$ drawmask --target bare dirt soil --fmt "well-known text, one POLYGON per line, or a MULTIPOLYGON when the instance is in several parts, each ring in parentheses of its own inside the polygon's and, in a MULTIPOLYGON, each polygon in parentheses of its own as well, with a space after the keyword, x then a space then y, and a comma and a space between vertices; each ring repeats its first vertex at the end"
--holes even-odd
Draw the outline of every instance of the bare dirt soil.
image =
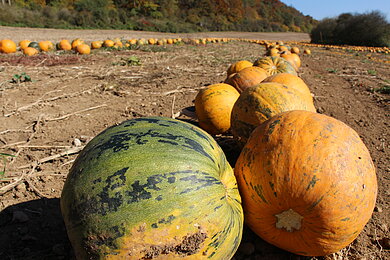
MULTIPOLYGON (((0 176, 0 259, 74 259, 73 252, 66 233, 59 206, 59 200, 64 181, 77 154, 88 141, 107 127, 135 117, 148 116, 163 116, 190 119, 179 112, 193 105, 193 101, 198 90, 208 85, 224 81, 227 68, 233 62, 244 59, 252 61, 266 53, 263 46, 249 42, 233 41, 228 43, 216 43, 199 46, 191 45, 147 46, 131 50, 95 50, 88 56, 81 56, 71 53, 54 52, 26 58, 20 54, 0 54, 0 153, 10 154, 16 157, 3 156, 7 160, 5 176, 0 176), (129 61, 131 56, 137 57, 141 64, 136 66, 129 61)), ((389 95, 378 90, 390 85, 389 55, 310 46, 312 55, 301 55, 302 65, 299 73, 314 94, 316 107, 319 112, 343 121, 357 131, 369 149, 377 169, 379 193, 372 218, 363 231, 351 245, 337 253, 324 257, 305 257, 294 255, 267 244, 246 228, 241 245, 233 259, 390 259, 389 230, 390 225, 389 208, 390 183, 389 144, 389 95)), ((140 32, 53 30, 0 27, 0 39, 9 38, 18 41, 24 39, 58 41, 63 38, 81 38, 87 41, 118 37, 128 38, 171 37, 160 34, 140 32)), ((275 34, 223 33, 223 37, 236 37, 254 39, 308 41, 307 34, 275 34)), ((236 145, 228 134, 220 143, 233 167, 239 152, 236 145)), ((203 37, 205 34, 193 34, 188 37, 203 37)), ((4 161, 0 161, 0 172, 4 166, 4 161)), ((302 47, 300 43, 293 44, 302 47)))

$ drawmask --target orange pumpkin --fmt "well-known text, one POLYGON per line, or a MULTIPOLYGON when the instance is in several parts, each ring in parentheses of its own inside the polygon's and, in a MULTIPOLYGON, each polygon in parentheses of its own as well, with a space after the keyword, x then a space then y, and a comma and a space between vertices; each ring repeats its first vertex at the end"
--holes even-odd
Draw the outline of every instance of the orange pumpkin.
POLYGON ((301 61, 299 56, 297 54, 293 53, 282 53, 280 56, 286 60, 291 63, 296 71, 298 71, 301 65, 301 61))
POLYGON ((82 54, 90 54, 91 49, 90 49, 89 45, 82 43, 84 44, 81 44, 77 45, 76 49, 77 53, 82 54))
POLYGON ((40 49, 45 52, 48 52, 54 49, 54 46, 52 42, 50 41, 40 41, 39 44, 40 49))
POLYGON ((313 102, 313 98, 311 94, 310 90, 306 84, 303 80, 303 79, 295 75, 288 73, 279 73, 268 77, 261 82, 275 82, 280 83, 287 86, 288 87, 296 90, 305 98, 309 100, 307 101, 313 102))
POLYGON ((240 95, 238 91, 233 87, 227 84, 220 83, 211 85, 206 88, 199 91, 195 99, 195 108, 196 114, 198 118, 200 127, 206 131, 211 134, 221 134, 229 130, 230 126, 231 112, 234 104, 240 95))
POLYGON ((113 40, 107 39, 105 41, 104 39, 103 46, 106 47, 113 47, 115 43, 113 40))
POLYGON ((310 55, 311 54, 311 50, 309 49, 304 49, 304 54, 310 55))
POLYGON ((291 51, 291 53, 299 54, 300 52, 299 48, 294 46, 295 47, 292 47, 290 51, 291 51))
POLYGON ((74 39, 71 44, 72 49, 75 50, 77 49, 75 48, 79 45, 84 43, 84 41, 78 38, 76 39, 74 39))
POLYGON ((377 194, 377 182, 374 165, 367 148, 354 130, 339 120, 320 114, 304 111, 290 111, 275 116, 254 130, 238 159, 234 168, 243 202, 244 213, 246 222, 251 229, 264 240, 287 251, 306 256, 322 256, 336 252, 348 245, 358 236, 370 218, 374 208, 377 194))
POLYGON ((266 55, 269 56, 278 56, 276 57, 280 56, 279 51, 277 48, 269 48, 267 51, 266 55))
POLYGON ((274 75, 274 74, 286 72, 297 76, 296 71, 292 65, 286 60, 285 59, 280 57, 275 57, 267 56, 258 59, 254 62, 254 66, 257 66, 262 68, 267 71, 268 75, 274 75))
POLYGON ((16 51, 17 46, 16 45, 12 40, 6 39, 4 39, 0 41, 0 52, 7 53, 15 53, 16 51))
POLYGON ((260 83, 256 86, 248 88, 243 91, 233 107, 231 115, 231 130, 234 137, 243 146, 252 132, 256 127, 268 119, 282 112, 293 110, 306 110, 316 112, 316 110, 313 103, 306 99, 296 90, 287 86, 274 82, 260 83))
POLYGON ((27 47, 23 49, 23 53, 27 56, 32 56, 37 54, 40 52, 35 48, 31 47, 27 47))
POLYGON ((244 91, 245 89, 256 85, 260 83, 266 78, 269 76, 267 72, 263 69, 259 67, 251 66, 253 67, 248 67, 243 69, 236 73, 232 74, 226 79, 225 83, 229 84, 236 88, 240 93, 244 91))
POLYGON ((68 51, 72 49, 72 45, 71 44, 68 40, 65 39, 61 40, 58 44, 58 48, 59 50, 63 50, 68 51))
POLYGON ((102 47, 103 43, 103 41, 92 41, 91 44, 91 49, 98 49, 102 47))
POLYGON ((23 50, 28 47, 28 45, 32 42, 28 40, 23 40, 19 42, 20 51, 21 50, 23 50))
POLYGON ((241 60, 234 63, 229 66, 227 72, 227 76, 232 75, 230 74, 236 73, 240 71, 245 68, 254 66, 253 65, 253 63, 249 61, 245 60, 241 60))

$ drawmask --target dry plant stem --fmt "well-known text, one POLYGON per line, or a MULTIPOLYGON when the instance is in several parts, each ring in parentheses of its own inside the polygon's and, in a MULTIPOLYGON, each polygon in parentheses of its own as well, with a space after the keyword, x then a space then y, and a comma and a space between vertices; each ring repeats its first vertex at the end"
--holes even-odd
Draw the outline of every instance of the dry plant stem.
POLYGON ((5 194, 5 193, 9 191, 21 183, 25 181, 26 176, 29 175, 31 176, 34 173, 37 166, 38 165, 33 165, 33 166, 29 173, 27 174, 23 172, 21 176, 13 182, 1 188, 0 189, 0 196, 5 194))
MULTIPOLYGON (((33 126, 33 132, 29 137, 26 142, 26 145, 28 145, 34 137, 37 132, 41 121, 43 116, 44 115, 40 114, 36 122, 33 126)), ((23 148, 20 148, 15 155, 16 156, 11 159, 10 165, 12 165, 21 152, 22 152, 23 148)))
POLYGON ((87 90, 77 92, 73 93, 67 94, 62 95, 51 98, 43 99, 43 97, 50 93, 59 91, 60 90, 50 91, 46 93, 40 98, 36 101, 32 103, 18 108, 12 112, 3 116, 7 117, 11 116, 19 112, 25 110, 26 110, 37 105, 41 103, 49 102, 53 101, 67 97, 72 97, 84 94, 85 93, 90 92, 98 87, 99 86, 94 86, 94 87, 87 90))
POLYGON ((174 109, 176 97, 177 96, 173 95, 172 105, 171 110, 171 118, 173 118, 174 120, 175 116, 174 109))
POLYGON ((32 163, 28 164, 18 167, 18 169, 21 169, 31 167, 31 166, 40 164, 65 156, 77 153, 83 149, 84 147, 85 146, 81 146, 77 147, 74 147, 70 149, 60 153, 50 156, 39 159, 39 160, 32 163))
POLYGON ((81 110, 77 111, 71 113, 60 117, 54 118, 45 119, 45 121, 56 121, 65 119, 73 115, 74 115, 84 112, 107 106, 107 104, 102 104, 102 105, 91 107, 81 110))

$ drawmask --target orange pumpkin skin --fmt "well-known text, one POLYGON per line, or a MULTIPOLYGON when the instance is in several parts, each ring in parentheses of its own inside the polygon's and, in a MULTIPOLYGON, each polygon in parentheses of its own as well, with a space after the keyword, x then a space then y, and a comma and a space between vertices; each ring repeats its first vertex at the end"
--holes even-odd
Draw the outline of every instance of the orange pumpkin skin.
POLYGON ((298 55, 294 53, 285 53, 281 54, 281 57, 285 59, 292 64, 294 68, 297 72, 298 71, 301 65, 301 61, 298 55))
POLYGON ((32 47, 27 47, 23 49, 23 54, 25 54, 27 56, 32 56, 38 54, 39 52, 38 50, 32 47))
POLYGON ((89 45, 82 43, 84 44, 77 45, 76 50, 79 54, 90 54, 91 49, 90 49, 89 45))
POLYGON ((290 53, 294 53, 299 54, 300 53, 300 49, 297 47, 292 47, 290 51, 292 52, 290 53))
POLYGON ((292 65, 286 60, 285 59, 280 57, 275 57, 267 56, 258 59, 254 62, 254 66, 257 66, 262 68, 267 71, 268 75, 274 75, 274 74, 286 72, 297 76, 296 71, 292 65))
POLYGON ((28 45, 32 42, 28 40, 23 40, 19 42, 20 51, 21 50, 23 50, 28 47, 28 45))
POLYGON ((91 49, 98 49, 102 47, 103 43, 103 41, 92 41, 91 44, 91 49))
POLYGON ((71 44, 68 40, 64 39, 65 40, 61 40, 58 45, 59 49, 62 50, 68 51, 72 49, 72 45, 71 44))
POLYGON ((308 99, 309 101, 313 102, 313 98, 311 94, 310 90, 306 84, 303 80, 303 79, 295 75, 288 73, 279 73, 268 77, 261 82, 275 82, 280 83, 296 90, 301 93, 303 97, 308 99))
POLYGON ((316 112, 316 110, 313 103, 302 97, 300 93, 293 89, 279 83, 273 82, 269 82, 267 83, 262 83, 256 86, 249 88, 242 92, 233 107, 231 115, 231 130, 234 137, 241 145, 245 144, 253 130, 259 125, 270 118, 282 112, 293 110, 304 110, 316 112))
POLYGON ((230 74, 236 73, 240 71, 245 68, 254 66, 253 65, 253 63, 249 61, 245 60, 240 60, 230 65, 227 71, 227 76, 232 75, 230 74))
POLYGON ((233 86, 234 87, 241 93, 246 89, 253 86, 257 85, 263 81, 263 80, 269 76, 267 72, 263 69, 259 67, 252 66, 252 67, 245 68, 236 73, 232 74, 226 79, 225 83, 226 83, 233 86))
POLYGON ((219 83, 208 86, 206 89, 201 89, 198 93, 195 99, 195 109, 198 119, 200 127, 206 131, 211 134, 221 134, 229 130, 231 125, 231 112, 234 104, 240 95, 238 91, 233 87, 227 84, 223 83, 219 83))
POLYGON ((16 44, 12 40, 6 39, 4 39, 0 41, 0 52, 7 53, 15 53, 17 48, 16 44))
POLYGON ((235 166, 235 173, 240 189, 246 222, 252 230, 269 243, 296 254, 310 256, 321 256, 336 252, 351 243, 359 234, 369 220, 373 211, 377 194, 377 182, 374 165, 368 150, 355 131, 340 121, 324 115, 303 111, 289 111, 275 116, 257 128, 252 134, 239 157, 235 166))
POLYGON ((54 46, 52 42, 50 41, 40 41, 39 43, 39 47, 42 51, 46 52, 50 51, 54 49, 54 46))
POLYGON ((75 50, 77 49, 75 48, 79 45, 84 43, 84 41, 78 38, 76 39, 74 39, 71 44, 72 49, 75 50))

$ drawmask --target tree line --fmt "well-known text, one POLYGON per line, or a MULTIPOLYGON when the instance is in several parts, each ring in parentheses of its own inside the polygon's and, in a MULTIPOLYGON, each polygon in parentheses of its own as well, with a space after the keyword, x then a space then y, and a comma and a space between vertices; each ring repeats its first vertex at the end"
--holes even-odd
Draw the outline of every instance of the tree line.
POLYGON ((11 0, 2 0, 0 7, 0 25, 39 27, 58 28, 85 28, 142 30, 168 32, 225 31, 229 30, 240 31, 282 31, 309 32, 318 22, 311 17, 304 15, 292 7, 288 6, 277 0, 11 0))

